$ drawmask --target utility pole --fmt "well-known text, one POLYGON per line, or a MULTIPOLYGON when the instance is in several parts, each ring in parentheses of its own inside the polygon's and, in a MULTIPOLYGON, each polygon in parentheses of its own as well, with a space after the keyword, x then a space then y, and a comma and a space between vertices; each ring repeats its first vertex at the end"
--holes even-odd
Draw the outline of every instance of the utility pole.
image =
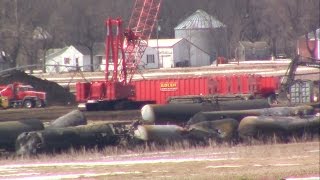
POLYGON ((161 27, 159 25, 159 20, 156 20, 156 29, 157 27, 156 31, 157 43, 157 54, 158 64, 158 68, 160 68, 160 63, 159 48, 159 42, 158 44, 159 36, 159 32, 161 29, 161 27))

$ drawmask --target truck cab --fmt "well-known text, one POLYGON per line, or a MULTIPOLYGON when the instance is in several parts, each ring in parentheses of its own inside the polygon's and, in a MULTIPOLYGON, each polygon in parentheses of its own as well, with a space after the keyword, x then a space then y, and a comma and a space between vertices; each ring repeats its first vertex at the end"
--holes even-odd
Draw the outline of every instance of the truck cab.
POLYGON ((34 89, 31 85, 27 85, 17 82, 11 84, 3 86, 0 86, 0 97, 5 98, 7 99, 9 108, 10 107, 23 107, 27 108, 40 107, 44 107, 46 104, 46 94, 47 93, 34 90, 34 89))

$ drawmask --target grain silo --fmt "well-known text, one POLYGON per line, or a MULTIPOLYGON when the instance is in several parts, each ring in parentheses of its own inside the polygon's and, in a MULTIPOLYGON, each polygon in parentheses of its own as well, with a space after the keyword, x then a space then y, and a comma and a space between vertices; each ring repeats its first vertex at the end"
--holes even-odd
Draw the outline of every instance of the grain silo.
MULTIPOLYGON (((224 56, 225 58, 227 54, 227 50, 226 46, 227 42, 226 26, 221 22, 209 14, 202 10, 198 10, 195 12, 177 26, 175 28, 175 38, 184 38, 186 39, 210 55, 211 59, 211 63, 219 56, 224 56)), ((196 57, 196 55, 192 54, 192 49, 191 51, 191 55, 196 57)))

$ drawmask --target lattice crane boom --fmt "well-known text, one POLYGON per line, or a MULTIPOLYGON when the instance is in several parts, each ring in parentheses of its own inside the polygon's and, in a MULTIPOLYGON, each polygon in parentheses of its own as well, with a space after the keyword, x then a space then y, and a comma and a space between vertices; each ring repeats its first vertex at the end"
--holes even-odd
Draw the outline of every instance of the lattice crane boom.
POLYGON ((137 70, 142 57, 147 47, 147 42, 149 38, 150 38, 156 22, 160 8, 162 0, 136 0, 133 9, 129 23, 127 29, 123 31, 122 28, 122 21, 120 18, 116 19, 108 19, 106 23, 107 30, 106 43, 106 80, 109 80, 108 76, 109 66, 108 59, 111 58, 114 66, 112 76, 110 80, 113 82, 121 82, 124 84, 130 83, 133 77, 137 70), (112 32, 116 29, 116 33, 112 32))
POLYGON ((149 39, 151 35, 154 28, 155 23, 157 19, 160 7, 161 1, 163 0, 136 0, 132 13, 131 17, 129 22, 128 29, 131 29, 135 34, 139 34, 140 35, 142 39, 149 39))

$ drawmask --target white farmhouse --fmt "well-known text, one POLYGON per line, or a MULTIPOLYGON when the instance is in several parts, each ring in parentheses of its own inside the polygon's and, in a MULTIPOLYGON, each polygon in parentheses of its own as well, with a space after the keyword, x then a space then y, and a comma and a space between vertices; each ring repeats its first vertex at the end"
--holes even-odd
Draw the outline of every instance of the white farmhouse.
POLYGON ((140 65, 146 69, 155 68, 170 68, 175 67, 198 66, 203 66, 210 65, 210 55, 192 43, 185 39, 181 38, 182 39, 152 39, 148 41, 148 47, 145 52, 142 58, 140 65))
MULTIPOLYGON (((46 58, 46 72, 66 72, 78 70, 85 71, 90 71, 91 69, 90 56, 90 52, 87 48, 79 46, 74 46, 70 45, 72 46, 68 46, 61 49, 52 49, 48 50, 46 58)), ((100 53, 94 52, 93 60, 93 64, 94 70, 98 70, 102 61, 102 57, 100 53)))

